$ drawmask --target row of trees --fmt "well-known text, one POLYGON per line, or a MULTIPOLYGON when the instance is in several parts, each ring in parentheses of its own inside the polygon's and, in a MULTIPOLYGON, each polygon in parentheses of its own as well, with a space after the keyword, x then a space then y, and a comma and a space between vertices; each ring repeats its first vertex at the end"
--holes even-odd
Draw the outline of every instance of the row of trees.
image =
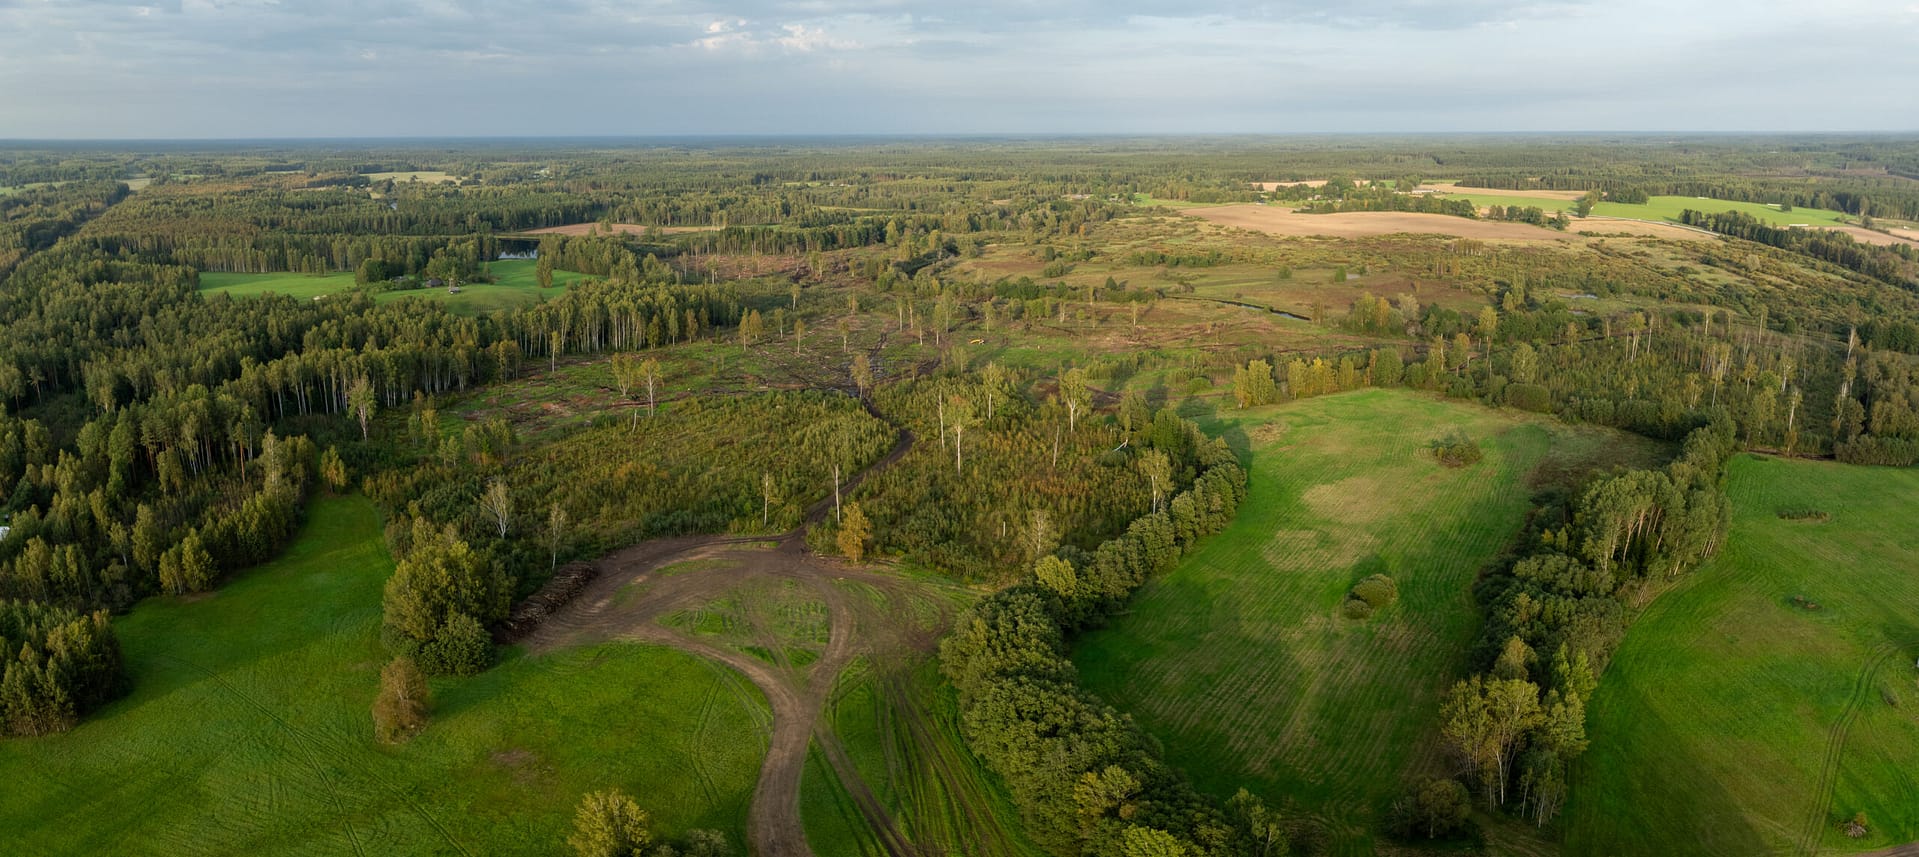
POLYGON ((1158 748, 1132 721, 1082 689, 1065 651, 1071 634, 1111 616, 1150 575, 1169 568, 1200 539, 1228 525, 1245 493, 1245 475, 1223 443, 1210 440, 1197 451, 1200 474, 1162 510, 1139 516, 1124 533, 1087 552, 1067 547, 1041 554, 1023 581, 979 600, 966 612, 941 647, 941 669, 959 692, 963 733, 970 747, 1007 783, 1028 830, 1049 853, 1060 855, 1269 855, 1285 853, 1284 837, 1272 813, 1244 791, 1223 810, 1201 799, 1159 756, 1158 748))
POLYGON ((1595 479, 1574 497, 1550 498, 1536 515, 1519 560, 1479 583, 1478 595, 1488 614, 1475 655, 1483 671, 1453 686, 1440 711, 1442 737, 1489 807, 1516 807, 1540 826, 1555 818, 1566 801, 1571 763, 1586 749, 1585 704, 1625 630, 1631 607, 1717 552, 1730 522, 1730 504, 1723 490, 1724 467, 1737 445, 1733 421, 1721 415, 1687 435, 1678 458, 1662 469, 1621 471, 1595 479))

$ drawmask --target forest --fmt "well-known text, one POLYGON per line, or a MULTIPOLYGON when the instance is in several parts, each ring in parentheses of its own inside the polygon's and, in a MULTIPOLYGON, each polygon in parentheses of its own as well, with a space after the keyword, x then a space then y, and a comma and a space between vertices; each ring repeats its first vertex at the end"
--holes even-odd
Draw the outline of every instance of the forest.
MULTIPOLYGON (((1824 510, 1751 510, 1733 481, 1754 461, 1903 474, 1919 457, 1919 145, 1894 137, 1626 139, 1532 136, 544 144, 471 142, 0 148, 0 771, 53 770, 90 752, 160 758, 117 735, 202 693, 245 698, 229 717, 291 736, 258 752, 260 780, 309 775, 315 746, 373 758, 308 826, 208 852, 700 854, 931 854, 952 840, 1004 855, 1586 854, 1597 806, 1677 854, 1689 835, 1621 790, 1613 741, 1642 662, 1617 663, 1669 604, 1721 583, 1746 521, 1797 527, 1824 510), (1289 757, 1307 721, 1281 729, 1229 703, 1251 678, 1201 636, 1153 635, 1170 597, 1256 612, 1242 581, 1254 558, 1327 573, 1324 590, 1286 590, 1301 619, 1244 613, 1260 662, 1441 645, 1390 725, 1397 747, 1329 747, 1327 757, 1363 761, 1343 775, 1289 757), (343 688, 351 717, 321 721, 263 685, 189 663, 204 647, 160 618, 197 613, 304 630, 304 641, 259 642, 261 659, 343 635, 374 655, 308 664, 316 687, 343 688), (1430 514, 1390 500, 1429 481, 1509 477, 1512 505, 1469 509, 1486 545, 1434 533, 1416 560, 1364 533, 1425 530, 1430 514), (635 698, 677 701, 678 726, 573 719, 603 660, 635 698), (568 742, 590 733, 637 756, 623 768, 506 734, 514 706, 548 707, 568 742), (1264 206, 1290 217, 1390 225, 1349 237, 1223 226, 1192 215, 1211 206, 1264 206), (1443 403, 1435 424, 1391 423, 1392 449, 1340 448, 1342 420, 1399 412, 1382 403, 1443 403), (438 784, 407 825, 375 824, 345 806, 387 794, 382 780, 438 784), (1203 716, 1260 768, 1193 771, 1180 766, 1203 716), (1114 652, 1191 699, 1110 699, 1114 652), (1839 220, 1785 227, 1718 202, 1823 210, 1839 220), (1677 217, 1596 215, 1666 195, 1698 198, 1677 217), (310 562, 321 534, 356 548, 351 570, 310 562), (623 770, 682 771, 669 795, 623 770), (1324 507, 1352 515, 1350 534, 1314 530, 1324 507), (484 285, 513 299, 463 306, 460 291, 484 285), (426 803, 497 820, 449 826, 426 803), (1514 238, 1459 231, 1468 221, 1499 221, 1514 238)), ((85 776, 33 778, 0 807, 0 830, 49 853, 166 853, 143 826, 72 839, 37 816, 78 800, 124 816, 143 799, 90 765, 85 776)), ((1819 850, 1863 853, 1919 840, 1919 811, 1887 809, 1903 780, 1849 772, 1800 797, 1819 850)), ((1769 688, 1752 706, 1817 706, 1860 683, 1895 708, 1912 683, 1876 666, 1826 685, 1769 688)), ((1818 618, 1910 664, 1913 640, 1840 604, 1818 618)), ((1295 672, 1257 686, 1314 716, 1340 716, 1330 683, 1295 672)), ((272 831, 289 824, 244 785, 206 777, 192 788, 272 831)), ((1768 853, 1812 853, 1773 835, 1735 787, 1709 814, 1741 820, 1768 853)), ((1805 739, 1838 770, 1865 770, 1840 731, 1805 739)))

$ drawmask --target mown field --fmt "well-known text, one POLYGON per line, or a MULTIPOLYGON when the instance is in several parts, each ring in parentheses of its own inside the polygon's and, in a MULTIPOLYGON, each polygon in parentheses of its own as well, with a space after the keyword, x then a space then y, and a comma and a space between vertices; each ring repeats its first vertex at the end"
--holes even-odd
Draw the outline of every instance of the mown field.
POLYGON ((581 794, 615 785, 636 796, 671 836, 696 827, 723 830, 738 845, 766 740, 769 711, 756 689, 732 672, 670 649, 622 643, 581 647, 538 657, 514 656, 478 678, 435 680, 436 709, 427 731, 406 746, 376 744, 368 713, 385 655, 379 640, 381 589, 393 566, 381 543, 379 517, 364 498, 316 500, 301 535, 285 555, 196 600, 151 600, 115 622, 133 683, 132 692, 65 735, 0 742, 0 841, 15 854, 291 855, 552 854, 560 850, 581 794))
MULTIPOLYGON (((930 659, 907 665, 894 664, 876 669, 871 661, 861 661, 843 674, 824 712, 836 739, 868 788, 890 814, 899 832, 928 853, 966 854, 970 857, 1037 857, 1041 852, 1021 835, 1016 813, 997 782, 971 754, 959 734, 957 701, 930 659)), ((885 857, 887 852, 817 745, 808 760, 801 796, 808 841, 816 854, 852 857, 885 857)))
POLYGON ((1567 854, 1805 855, 1866 850, 1919 840, 1919 691, 1913 661, 1919 654, 1919 529, 1912 524, 1919 472, 1742 457, 1731 466, 1729 492, 1735 509, 1731 537, 1723 553, 1652 604, 1624 640, 1590 707, 1591 749, 1577 770, 1565 819, 1567 854), (1858 840, 1844 835, 1841 825, 1863 811, 1871 832, 1858 840), (1785 519, 1781 511, 1820 511, 1830 518, 1785 519))
POLYGON ((1476 574, 1518 534, 1534 479, 1610 461, 1633 462, 1656 456, 1656 447, 1618 435, 1404 392, 1368 390, 1253 410, 1224 412, 1214 426, 1251 460, 1251 487, 1236 521, 1167 575, 1139 590, 1129 611, 1107 629, 1084 636, 1074 653, 1088 687, 1138 718, 1203 790, 1226 796, 1243 785, 1323 827, 1334 853, 1367 853, 1380 815, 1408 776, 1436 771, 1442 762, 1432 752, 1439 696, 1466 671, 1465 655, 1480 622, 1469 592, 1476 574), (1376 572, 1394 576, 1400 600, 1364 621, 1345 618, 1339 609, 1353 583, 1376 572), (1479 440, 1485 460, 1458 470, 1434 461, 1426 444, 1457 429, 1479 440))
MULTIPOLYGON (((495 282, 462 285, 460 294, 451 294, 445 289, 424 289, 375 293, 375 300, 382 303, 412 297, 446 304, 456 313, 473 315, 537 303, 588 276, 576 272, 554 271, 554 288, 547 290, 538 289, 535 260, 501 260, 489 264, 488 269, 495 282)), ((224 293, 239 297, 275 293, 306 299, 351 291, 356 287, 354 273, 345 272, 320 275, 293 273, 227 273, 207 272, 200 275, 200 291, 207 293, 224 293)))
MULTIPOLYGON (((1593 213, 1598 216, 1677 222, 1685 209, 1707 212, 1739 211, 1776 227, 1803 224, 1825 226, 1856 222, 1854 218, 1837 211, 1812 208, 1798 208, 1783 212, 1774 205, 1680 196, 1652 196, 1646 204, 1603 202, 1595 207, 1593 213)), ((1496 190, 1463 189, 1443 194, 1448 199, 1469 199, 1482 208, 1492 205, 1527 207, 1537 207, 1549 213, 1562 210, 1571 212, 1575 201, 1503 195, 1496 190)))

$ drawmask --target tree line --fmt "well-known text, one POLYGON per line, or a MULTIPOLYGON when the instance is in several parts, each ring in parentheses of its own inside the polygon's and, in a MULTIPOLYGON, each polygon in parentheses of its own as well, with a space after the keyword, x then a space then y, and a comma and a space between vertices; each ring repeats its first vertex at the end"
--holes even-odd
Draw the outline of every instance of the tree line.
MULTIPOLYGON (((1123 715, 1079 686, 1067 649, 1072 635, 1111 616, 1146 579, 1169 568, 1200 539, 1227 526, 1244 496, 1246 476, 1222 441, 1205 439, 1187 422, 1186 437, 1199 442, 1190 450, 1198 475, 1166 504, 1135 519, 1124 532, 1088 552, 1066 546, 1040 555, 1019 583, 982 598, 967 610, 941 648, 941 668, 959 692, 963 733, 970 747, 1007 785, 1028 831, 1048 853, 1059 855, 1269 855, 1285 853, 1285 837, 1276 815, 1245 791, 1222 807, 1205 801, 1161 758, 1158 745, 1123 715)), ((1140 455, 1167 454, 1149 441, 1140 446, 1140 455)))

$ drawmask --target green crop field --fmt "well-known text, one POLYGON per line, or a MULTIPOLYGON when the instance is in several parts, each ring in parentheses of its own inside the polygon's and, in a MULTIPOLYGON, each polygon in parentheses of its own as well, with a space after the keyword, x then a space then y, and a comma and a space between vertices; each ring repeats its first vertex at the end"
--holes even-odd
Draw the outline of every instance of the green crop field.
MULTIPOLYGON (((447 304, 453 312, 464 315, 475 315, 532 304, 562 292, 564 288, 588 277, 581 273, 555 270, 553 289, 541 290, 537 286, 536 262, 532 260, 501 260, 489 264, 488 269, 495 282, 462 285, 460 294, 453 294, 444 289, 426 289, 380 292, 375 294, 376 302, 384 303, 410 297, 447 304)), ((225 293, 238 297, 274 293, 307 299, 351 291, 356 288, 355 275, 347 272, 320 275, 289 273, 260 273, 256 274, 207 272, 200 275, 200 291, 208 293, 225 293)))
POLYGON ((1566 816, 1568 853, 1598 855, 1654 853, 1737 855, 1843 853, 1919 840, 1919 695, 1914 666, 1919 647, 1919 532, 1911 523, 1919 493, 1919 472, 1746 457, 1735 459, 1729 475, 1735 522, 1724 552, 1653 603, 1628 634, 1589 709, 1591 749, 1579 766, 1566 816), (1871 832, 1855 841, 1840 828, 1859 811, 1866 814, 1871 832), (1824 512, 1829 518, 1785 519, 1781 511, 1824 512))
POLYGON ((1149 583, 1110 628, 1085 636, 1074 652, 1087 686, 1135 717, 1166 744, 1168 757, 1207 791, 1227 796, 1243 785, 1321 825, 1337 847, 1363 848, 1378 825, 1377 815, 1411 775, 1430 772, 1441 762, 1432 752, 1440 694, 1466 671, 1465 655, 1480 622, 1469 592, 1476 574, 1516 536, 1529 504, 1529 477, 1610 462, 1644 461, 1658 449, 1620 435, 1406 393, 1370 390, 1221 415, 1215 427, 1251 457, 1251 488, 1235 522, 1163 578, 1149 583), (1376 572, 1396 579, 1401 599, 1365 621, 1346 619, 1339 610, 1350 586, 1376 572), (1485 460, 1459 470, 1442 467, 1425 444, 1454 430, 1465 431, 1484 448, 1485 460))
POLYGON ((582 793, 614 786, 639 796, 661 831, 673 835, 697 826, 722 830, 739 844, 771 716, 757 690, 730 671, 670 649, 632 644, 594 645, 535 658, 515 655, 478 678, 435 680, 436 710, 426 731, 409 744, 390 748, 374 742, 369 712, 385 655, 379 640, 382 586, 391 569, 374 508, 362 498, 316 500, 302 534, 285 555, 196 600, 153 600, 114 622, 131 673, 132 691, 68 734, 0 742, 0 838, 9 853, 250 855, 255 854, 553 854, 560 848, 582 793))

